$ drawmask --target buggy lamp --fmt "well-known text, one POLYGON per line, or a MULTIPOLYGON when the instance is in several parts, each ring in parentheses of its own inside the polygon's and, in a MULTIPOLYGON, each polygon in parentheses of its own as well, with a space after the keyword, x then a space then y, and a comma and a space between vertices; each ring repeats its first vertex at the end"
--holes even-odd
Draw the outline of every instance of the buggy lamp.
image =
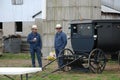
POLYGON ((93 35, 95 41, 97 39, 97 35, 93 35))

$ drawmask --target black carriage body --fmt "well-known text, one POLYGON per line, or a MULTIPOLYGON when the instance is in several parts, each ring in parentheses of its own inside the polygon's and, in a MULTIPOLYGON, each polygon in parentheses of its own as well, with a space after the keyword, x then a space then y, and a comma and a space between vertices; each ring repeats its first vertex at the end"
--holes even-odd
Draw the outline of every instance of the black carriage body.
MULTIPOLYGON (((120 20, 74 20, 76 21, 71 21, 70 25, 71 33, 71 43, 73 51, 73 53, 72 55, 68 55, 64 56, 64 64, 66 64, 72 61, 75 61, 68 65, 69 66, 74 69, 79 68, 87 68, 87 67, 83 65, 87 65, 89 69, 93 71, 94 72, 102 72, 104 70, 106 62, 107 61, 105 56, 104 52, 106 53, 110 53, 111 55, 115 55, 115 59, 119 55, 115 53, 119 51, 120 51, 120 20), (98 66, 99 64, 100 69, 99 69, 100 71, 96 70, 99 68, 94 68, 98 66), (77 59, 78 58, 80 59, 77 59)), ((68 51, 70 51, 69 49, 68 51)))
POLYGON ((106 52, 115 52, 120 50, 120 20, 75 20, 77 21, 72 21, 70 25, 71 25, 70 30, 71 28, 71 43, 73 50, 76 53, 74 54, 90 53, 90 51, 91 51, 95 48, 99 48, 106 52))
MULTIPOLYGON (((94 73, 102 73, 106 65, 107 60, 105 55, 104 52, 107 53, 111 52, 114 53, 117 51, 120 51, 120 24, 120 20, 77 20, 75 21, 71 21, 70 25, 71 33, 71 43, 73 50, 73 51, 67 48, 63 49, 60 53, 58 58, 56 60, 63 59, 63 66, 56 70, 51 72, 52 73, 56 71, 64 68, 69 70, 73 70, 75 69, 85 71, 92 71, 94 73)), ((120 65, 120 52, 119 53, 119 58, 118 56, 119 63, 120 65)), ((54 59, 52 62, 48 63, 48 65, 55 61, 54 59)))

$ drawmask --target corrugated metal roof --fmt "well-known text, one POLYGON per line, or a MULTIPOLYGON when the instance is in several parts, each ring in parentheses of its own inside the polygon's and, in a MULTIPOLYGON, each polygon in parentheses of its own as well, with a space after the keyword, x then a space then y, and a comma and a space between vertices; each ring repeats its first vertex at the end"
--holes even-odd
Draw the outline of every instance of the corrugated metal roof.
POLYGON ((113 9, 120 11, 120 0, 100 0, 102 5, 108 6, 112 8, 113 9))
POLYGON ((113 13, 120 14, 120 11, 116 10, 106 6, 102 5, 101 6, 101 11, 105 13, 113 13))

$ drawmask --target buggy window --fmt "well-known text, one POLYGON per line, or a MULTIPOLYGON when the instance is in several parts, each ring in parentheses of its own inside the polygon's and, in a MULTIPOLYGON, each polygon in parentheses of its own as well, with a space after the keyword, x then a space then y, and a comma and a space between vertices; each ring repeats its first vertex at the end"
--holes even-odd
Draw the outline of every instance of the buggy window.
POLYGON ((72 32, 73 34, 77 34, 78 31, 77 26, 78 25, 72 25, 72 32))
POLYGON ((92 25, 90 24, 80 24, 78 25, 77 26, 78 30, 78 34, 82 36, 92 36, 92 30, 93 32, 92 27, 92 25))

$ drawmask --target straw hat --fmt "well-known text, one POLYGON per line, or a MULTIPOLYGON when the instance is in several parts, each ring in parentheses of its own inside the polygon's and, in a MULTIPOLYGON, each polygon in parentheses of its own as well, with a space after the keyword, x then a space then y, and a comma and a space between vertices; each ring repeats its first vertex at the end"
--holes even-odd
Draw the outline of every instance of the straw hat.
POLYGON ((32 29, 38 29, 37 26, 38 25, 32 25, 32 29))
POLYGON ((62 28, 61 24, 57 24, 56 27, 57 28, 62 28))

